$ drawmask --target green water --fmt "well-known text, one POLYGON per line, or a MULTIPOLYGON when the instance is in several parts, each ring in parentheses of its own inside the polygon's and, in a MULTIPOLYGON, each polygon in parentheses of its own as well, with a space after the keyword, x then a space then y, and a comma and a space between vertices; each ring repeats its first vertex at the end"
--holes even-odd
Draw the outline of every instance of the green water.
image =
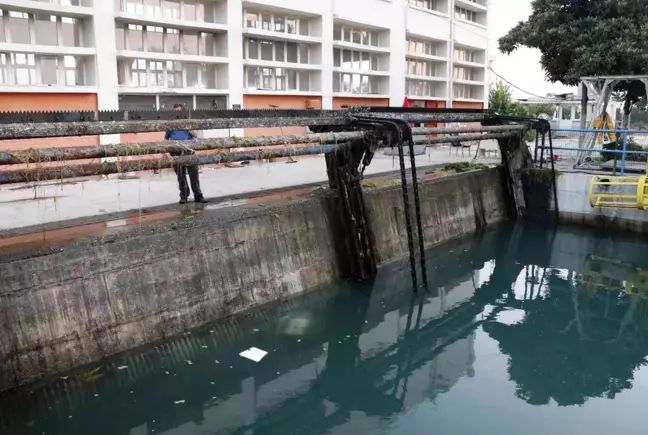
POLYGON ((223 323, 215 324, 159 346, 142 349, 103 365, 0 398, 0 432, 12 434, 182 435, 227 434, 254 435, 318 434, 539 434, 648 434, 648 368, 648 293, 642 270, 648 270, 648 244, 639 241, 611 239, 569 229, 559 231, 508 227, 456 241, 428 252, 430 289, 413 296, 407 261, 384 267, 374 285, 359 286, 344 285, 311 294, 223 323), (238 353, 253 346, 270 352, 258 363, 240 357, 238 353))

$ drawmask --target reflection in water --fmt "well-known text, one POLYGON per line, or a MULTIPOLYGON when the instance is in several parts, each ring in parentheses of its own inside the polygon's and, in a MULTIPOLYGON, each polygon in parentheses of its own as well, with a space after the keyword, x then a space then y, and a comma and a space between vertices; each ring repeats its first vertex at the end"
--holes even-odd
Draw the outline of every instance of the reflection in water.
MULTIPOLYGON (((430 433, 430 429, 449 434, 490 432, 507 433, 609 433, 608 422, 596 420, 599 405, 629 423, 633 413, 622 393, 629 391, 631 404, 648 399, 647 384, 635 385, 648 352, 648 311, 643 270, 648 270, 648 244, 614 241, 565 230, 556 232, 534 229, 504 228, 479 236, 457 240, 429 252, 430 292, 413 296, 406 262, 384 267, 374 285, 345 285, 265 308, 247 316, 220 323, 156 347, 144 349, 100 366, 92 367, 43 386, 6 395, 0 401, 0 431, 13 434, 179 434, 295 434, 430 433), (240 358, 239 351, 253 346, 270 352, 259 364, 240 358), (584 417, 579 409, 593 409, 584 417), (592 401, 604 397, 604 404, 592 401)), ((628 425, 624 433, 641 433, 642 424, 628 425)))

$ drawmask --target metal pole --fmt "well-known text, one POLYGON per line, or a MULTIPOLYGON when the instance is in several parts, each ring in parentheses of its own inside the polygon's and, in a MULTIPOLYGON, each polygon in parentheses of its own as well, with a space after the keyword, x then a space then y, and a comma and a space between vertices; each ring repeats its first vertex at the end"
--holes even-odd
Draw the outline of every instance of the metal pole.
POLYGON ((536 135, 534 153, 534 160, 533 158, 534 163, 537 163, 537 156, 539 137, 539 132, 536 128, 536 135))
POLYGON ((470 133, 489 132, 500 132, 515 131, 517 132, 525 130, 525 126, 521 125, 501 125, 497 126, 488 126, 466 127, 462 127, 454 128, 450 127, 428 128, 426 127, 412 128, 412 135, 438 134, 470 133))
POLYGON ((541 150, 540 157, 540 163, 539 165, 541 170, 543 168, 544 158, 544 151, 545 145, 546 133, 543 133, 542 136, 541 150))
POLYGON ((551 155, 551 167, 553 178, 553 184, 554 202, 556 217, 556 223, 558 222, 559 214, 558 198, 557 187, 557 178, 555 168, 552 139, 551 131, 550 130, 548 135, 549 139, 549 147, 551 155))
POLYGON ((623 146, 622 151, 621 164, 620 175, 623 176, 625 175, 626 155, 628 140, 628 135, 627 131, 623 133, 623 146))

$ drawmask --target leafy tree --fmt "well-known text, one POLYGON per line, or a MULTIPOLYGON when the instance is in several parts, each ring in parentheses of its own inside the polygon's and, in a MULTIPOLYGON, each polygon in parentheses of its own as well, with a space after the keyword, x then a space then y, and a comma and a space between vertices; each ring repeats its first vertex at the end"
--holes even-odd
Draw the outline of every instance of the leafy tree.
POLYGON ((554 112, 554 106, 550 104, 531 104, 525 105, 521 104, 513 98, 512 93, 509 86, 501 82, 497 82, 489 91, 489 107, 497 113, 501 115, 509 115, 536 118, 542 113, 550 115, 554 112))
MULTIPOLYGON (((580 77, 587 76, 616 75, 640 75, 648 72, 648 57, 645 52, 648 45, 648 0, 533 0, 531 16, 526 21, 518 23, 508 34, 499 39, 499 50, 507 54, 522 46, 539 49, 541 53, 541 64, 549 80, 573 86, 578 85, 580 77)), ((624 114, 626 125, 631 108, 646 94, 645 86, 640 81, 623 81, 615 86, 614 91, 622 94, 624 102, 624 114)))

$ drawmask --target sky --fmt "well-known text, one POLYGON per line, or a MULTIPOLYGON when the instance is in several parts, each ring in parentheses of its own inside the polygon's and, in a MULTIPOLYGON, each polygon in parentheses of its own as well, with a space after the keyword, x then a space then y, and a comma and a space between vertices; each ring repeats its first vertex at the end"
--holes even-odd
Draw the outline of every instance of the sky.
MULTIPOLYGON (((565 86, 559 83, 552 84, 545 79, 545 75, 540 65, 540 52, 534 49, 520 48, 509 55, 501 54, 498 49, 498 39, 503 36, 520 21, 525 21, 531 13, 531 0, 489 0, 490 10, 489 20, 491 36, 490 56, 493 60, 492 68, 495 72, 523 90, 541 96, 545 96, 549 93, 576 92, 575 88, 565 86)), ((533 98, 533 96, 512 88, 514 98, 533 98)), ((496 80, 495 76, 491 73, 491 81, 496 80)))

